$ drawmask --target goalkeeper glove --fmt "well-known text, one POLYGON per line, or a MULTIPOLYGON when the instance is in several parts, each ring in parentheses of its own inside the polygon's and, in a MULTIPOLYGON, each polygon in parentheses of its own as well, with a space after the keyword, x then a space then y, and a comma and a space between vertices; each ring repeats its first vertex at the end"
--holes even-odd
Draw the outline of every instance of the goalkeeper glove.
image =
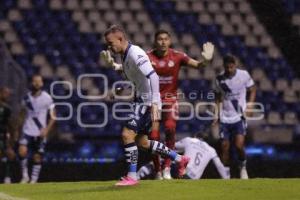
POLYGON ((114 70, 120 70, 122 69, 122 65, 115 62, 114 63, 114 59, 111 55, 109 50, 102 50, 100 53, 101 59, 102 59, 110 66, 114 68, 114 70))
POLYGON ((214 51, 214 45, 210 42, 205 42, 207 43, 203 44, 203 49, 202 53, 201 53, 204 58, 204 59, 208 61, 212 59, 214 51))

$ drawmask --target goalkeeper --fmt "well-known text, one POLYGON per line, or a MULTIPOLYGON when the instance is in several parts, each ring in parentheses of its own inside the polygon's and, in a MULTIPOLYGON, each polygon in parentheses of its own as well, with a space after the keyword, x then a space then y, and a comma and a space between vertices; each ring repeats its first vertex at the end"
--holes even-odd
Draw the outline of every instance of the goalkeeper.
MULTIPOLYGON (((201 54, 203 59, 200 61, 191 58, 184 53, 171 48, 171 36, 169 32, 165 30, 160 30, 155 33, 154 42, 154 49, 153 49, 146 53, 149 57, 152 65, 159 77, 159 84, 162 101, 162 118, 160 123, 164 126, 165 134, 165 145, 171 149, 174 149, 175 145, 176 121, 178 114, 177 96, 178 82, 178 77, 181 66, 187 66, 195 68, 199 68, 207 65, 212 59, 214 51, 214 45, 207 41, 203 46, 203 50, 201 54)), ((170 159, 166 158, 162 167, 160 164, 160 160, 158 156, 154 156, 153 161, 156 173, 156 179, 171 179, 170 171, 171 161, 170 159)), ((154 122, 153 129, 150 135, 151 139, 159 141, 160 139, 159 126, 159 122, 154 122)))

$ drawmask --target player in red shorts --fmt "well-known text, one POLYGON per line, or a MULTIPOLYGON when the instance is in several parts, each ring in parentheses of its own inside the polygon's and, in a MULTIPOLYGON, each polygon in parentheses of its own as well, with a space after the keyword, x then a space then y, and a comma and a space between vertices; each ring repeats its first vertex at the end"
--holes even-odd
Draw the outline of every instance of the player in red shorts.
MULTIPOLYGON (((175 143, 176 124, 176 120, 178 113, 177 97, 178 79, 179 70, 182 65, 198 68, 207 65, 212 58, 214 50, 214 47, 212 43, 208 42, 203 45, 203 52, 201 53, 204 59, 203 61, 198 61, 189 57, 184 53, 170 48, 171 44, 171 36, 169 32, 165 30, 160 30, 155 33, 155 48, 151 50, 147 53, 156 72, 159 76, 161 99, 162 97, 162 117, 161 122, 165 129, 165 142, 167 147, 174 149, 175 143)), ((153 157, 154 164, 156 173, 156 179, 171 179, 170 169, 171 163, 171 159, 165 159, 162 169, 160 164, 160 160, 158 156, 153 157)), ((156 122, 152 127, 150 138, 154 140, 160 140, 159 126, 159 122, 156 122)))

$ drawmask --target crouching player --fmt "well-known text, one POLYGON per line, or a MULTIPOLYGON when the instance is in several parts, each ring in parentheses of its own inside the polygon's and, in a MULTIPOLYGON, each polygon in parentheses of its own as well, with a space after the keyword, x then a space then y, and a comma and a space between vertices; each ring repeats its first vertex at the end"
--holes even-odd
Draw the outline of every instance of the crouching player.
MULTIPOLYGON (((202 139, 202 134, 198 134, 194 137, 187 137, 175 143, 175 149, 180 152, 182 152, 190 157, 190 160, 188 164, 183 178, 188 179, 200 179, 202 176, 205 169, 211 160, 214 164, 221 177, 224 179, 230 179, 230 174, 228 169, 224 167, 214 148, 212 147, 202 139)), ((140 168, 138 172, 138 176, 140 179, 151 174, 153 170, 153 164, 151 163, 140 168)))

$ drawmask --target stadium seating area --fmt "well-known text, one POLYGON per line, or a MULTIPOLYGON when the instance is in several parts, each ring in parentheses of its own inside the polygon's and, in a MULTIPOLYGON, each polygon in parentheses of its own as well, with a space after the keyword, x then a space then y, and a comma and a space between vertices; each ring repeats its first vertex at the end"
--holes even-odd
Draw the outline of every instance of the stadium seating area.
MULTIPOLYGON (((265 31, 264 27, 259 21, 247 1, 239 0, 205 0, 201 1, 189 0, 183 1, 114 0, 6 0, 0 2, 0 32, 17 62, 22 66, 28 76, 38 71, 46 78, 46 88, 50 88, 50 83, 54 81, 69 81, 73 89, 70 98, 66 99, 56 98, 55 102, 71 102, 74 109, 80 104, 87 101, 77 95, 76 79, 82 74, 87 73, 107 75, 110 88, 114 81, 120 80, 121 76, 106 67, 99 59, 99 52, 104 48, 102 35, 106 28, 115 23, 123 25, 132 41, 147 50, 151 48, 154 32, 160 28, 168 29, 172 34, 174 48, 181 50, 195 58, 199 58, 202 44, 206 41, 212 41, 216 46, 216 53, 212 64, 205 69, 199 70, 185 68, 180 74, 180 88, 185 93, 194 91, 207 93, 212 90, 214 77, 222 70, 222 56, 228 53, 236 54, 245 68, 250 71, 258 86, 257 101, 265 104, 265 118, 258 122, 251 122, 252 125, 261 128, 284 127, 290 132, 297 129, 300 118, 300 79, 295 76, 292 68, 274 43, 270 34, 265 31)), ((121 124, 109 115, 109 125, 103 128, 81 128, 77 122, 77 110, 75 109, 73 117, 69 120, 59 122, 59 132, 64 133, 70 133, 80 136, 86 135, 95 136, 116 136, 120 134, 121 124)), ((83 78, 80 91, 84 94, 97 95, 104 91, 103 81, 95 78, 83 78)), ((209 123, 194 119, 187 122, 178 122, 178 133, 195 132, 206 128, 209 123)), ((101 117, 102 111, 89 107, 83 107, 81 114, 84 123, 97 123, 101 117)), ((299 12, 300 4, 296 1, 284 1, 287 6, 288 11, 295 13, 292 21, 300 27, 299 12)), ((54 95, 68 95, 70 88, 65 85, 56 85, 53 90, 54 95)), ((58 112, 60 116, 68 116, 70 110, 65 106, 58 106, 58 112)), ((103 99, 111 110, 113 103, 103 99)), ((203 96, 196 101, 207 100, 203 96)), ((181 109, 183 116, 186 109, 181 109)))

